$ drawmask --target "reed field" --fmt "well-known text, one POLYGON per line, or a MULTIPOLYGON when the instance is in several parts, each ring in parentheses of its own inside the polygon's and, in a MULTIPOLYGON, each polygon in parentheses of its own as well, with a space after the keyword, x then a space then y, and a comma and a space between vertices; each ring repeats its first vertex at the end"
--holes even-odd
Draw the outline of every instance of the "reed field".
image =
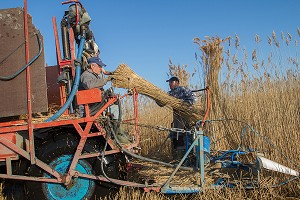
MULTIPOLYGON (((294 37, 289 33, 281 33, 279 37, 273 31, 270 36, 262 39, 257 34, 254 39, 254 49, 248 50, 241 47, 238 35, 222 39, 218 37, 205 37, 205 39, 195 38, 194 42, 199 49, 195 56, 197 66, 192 70, 186 65, 175 65, 171 60, 165 71, 170 75, 175 75, 181 80, 181 84, 194 89, 199 89, 209 86, 211 99, 211 109, 204 128, 204 134, 211 138, 211 151, 234 149, 240 148, 257 150, 268 158, 300 172, 300 89, 299 52, 298 41, 300 34, 299 28, 294 37)), ((241 187, 220 189, 209 189, 204 187, 202 193, 189 195, 166 195, 152 191, 148 192, 133 188, 121 188, 119 192, 103 199, 125 200, 192 199, 199 199, 203 200, 218 199, 300 199, 300 178, 288 181, 292 177, 276 173, 264 172, 262 176, 261 189, 247 190, 241 187)), ((172 161, 170 139, 168 139, 169 131, 161 128, 171 128, 173 113, 172 107, 168 106, 160 107, 156 101, 155 92, 139 95, 139 107, 140 155, 164 161, 172 161)), ((206 105, 204 92, 197 93, 198 98, 197 105, 200 111, 197 115, 186 115, 190 117, 203 115, 206 105)), ((124 100, 122 110, 124 118, 132 118, 132 102, 129 98, 124 100)), ((122 130, 132 135, 133 124, 121 124, 122 130)), ((151 84, 151 88, 155 91, 155 86, 151 84)), ((162 99, 168 99, 161 93, 162 99)), ((142 89, 148 86, 143 85, 142 89)), ((175 106, 179 106, 175 101, 175 106)), ((186 114, 183 110, 181 114, 186 114)))
MULTIPOLYGON (((209 85, 211 93, 211 109, 208 120, 205 126, 205 134, 211 138, 211 151, 244 148, 252 148, 262 153, 268 158, 298 171, 300 170, 300 149, 299 145, 300 137, 300 89, 298 40, 299 36, 299 28, 294 39, 290 33, 281 33, 279 38, 274 31, 264 42, 257 34, 254 39, 255 48, 248 51, 240 46, 240 41, 237 35, 233 38, 220 39, 219 37, 207 37, 203 40, 198 38, 194 39, 195 44, 199 46, 199 50, 196 54, 197 66, 193 72, 188 72, 186 65, 174 65, 170 60, 169 69, 169 74, 178 76, 182 80, 182 85, 186 85, 192 88, 202 88, 209 85), (202 74, 204 84, 196 85, 191 82, 196 73, 202 74), (267 50, 263 49, 264 44, 267 50)), ((146 193, 128 188, 123 189, 111 199, 132 199, 136 200, 145 199, 300 199, 300 183, 299 178, 277 187, 280 184, 292 177, 273 173, 266 173, 262 175, 265 177, 262 188, 248 191, 240 187, 233 189, 204 189, 202 194, 166 196, 155 192, 146 193)), ((140 147, 142 155, 166 160, 170 154, 170 141, 164 142, 168 135, 168 131, 157 131, 154 126, 169 127, 172 121, 172 109, 168 107, 159 107, 152 99, 145 96, 139 96, 139 113, 141 137, 140 147)), ((205 106, 203 94, 199 94, 199 100, 204 110, 205 106)), ((130 105, 125 103, 125 109, 130 110, 130 105)))

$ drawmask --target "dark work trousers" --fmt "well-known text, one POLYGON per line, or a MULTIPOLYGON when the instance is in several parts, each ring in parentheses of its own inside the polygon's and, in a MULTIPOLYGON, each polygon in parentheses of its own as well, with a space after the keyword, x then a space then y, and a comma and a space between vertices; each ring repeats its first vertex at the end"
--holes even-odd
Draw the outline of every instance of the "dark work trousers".
MULTIPOLYGON (((186 133, 171 131, 170 135, 172 146, 172 152, 174 159, 181 159, 185 153, 186 151, 186 133)), ((173 115, 173 119, 172 128, 184 129, 185 127, 183 118, 174 113, 173 115)))

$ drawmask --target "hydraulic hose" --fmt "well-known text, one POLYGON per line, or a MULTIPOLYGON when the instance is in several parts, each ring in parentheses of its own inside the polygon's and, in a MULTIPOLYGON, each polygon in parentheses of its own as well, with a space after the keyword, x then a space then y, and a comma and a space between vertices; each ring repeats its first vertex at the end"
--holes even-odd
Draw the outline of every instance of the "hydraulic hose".
MULTIPOLYGON (((114 138, 114 140, 116 143, 121 149, 121 151, 128 155, 137 159, 138 159, 142 160, 159 164, 170 167, 175 168, 178 166, 176 165, 175 165, 161 161, 153 159, 140 156, 131 152, 122 146, 121 142, 118 139, 116 135, 116 132, 118 132, 120 127, 122 113, 121 104, 119 100, 118 104, 119 114, 118 122, 116 130, 114 129, 111 131, 114 138)), ((195 169, 192 168, 190 167, 185 167, 181 166, 180 169, 191 171, 195 169)), ((109 126, 111 126, 111 122, 109 120, 109 126)))
MULTIPOLYGON (((104 163, 105 153, 104 153, 107 147, 109 136, 109 134, 106 134, 106 138, 105 145, 102 152, 101 161, 101 170, 104 177, 110 182, 114 184, 124 186, 128 186, 128 183, 124 183, 124 184, 117 182, 116 182, 113 180, 105 173, 104 168, 104 163)), ((111 132, 114 137, 116 136, 115 133, 114 128, 113 128, 111 123, 109 119, 108 122, 108 130, 109 128, 111 132)), ((134 182, 136 185, 137 183, 138 185, 135 186, 138 187, 144 188, 150 185, 143 184, 139 184, 138 183, 134 182)), ((153 184, 150 186, 155 187, 163 186, 160 184, 153 184)))
MULTIPOLYGON (((45 122, 50 122, 56 119, 61 116, 70 105, 71 104, 76 93, 78 89, 80 79, 81 71, 81 66, 80 64, 76 64, 75 77, 74 83, 72 89, 72 90, 67 100, 60 110, 56 112, 53 116, 45 120, 45 122)), ((82 56, 82 54, 85 42, 85 37, 81 36, 80 43, 78 50, 77 60, 81 60, 82 56)))
POLYGON ((13 79, 23 72, 28 66, 29 66, 41 55, 42 51, 42 44, 38 35, 40 34, 38 33, 36 33, 37 38, 39 49, 38 53, 24 66, 19 70, 15 73, 9 76, 0 76, 0 80, 3 81, 8 81, 13 79))
MULTIPOLYGON (((119 127, 121 120, 122 113, 121 104, 120 100, 118 98, 118 107, 119 115, 116 123, 117 123, 116 127, 113 126, 110 120, 111 119, 108 119, 107 124, 108 126, 106 127, 110 130, 105 130, 109 132, 110 132, 115 140, 116 144, 120 147, 121 151, 126 154, 136 158, 139 159, 156 163, 175 168, 178 165, 174 165, 160 161, 144 157, 136 155, 137 154, 132 153, 123 147, 116 135, 116 132, 118 132, 120 127, 119 127)), ((127 186, 127 184, 122 184, 118 183, 113 180, 105 173, 104 168, 104 161, 105 155, 104 153, 107 147, 108 140, 109 134, 107 134, 105 139, 106 139, 101 158, 101 170, 103 175, 108 181, 117 185, 127 186)), ((180 167, 181 169, 186 170, 193 170, 192 168, 186 167, 180 167)), ((163 186, 160 184, 153 184, 150 186, 155 187, 163 186)), ((146 187, 150 185, 142 184, 141 184, 137 187, 146 187)))
MULTIPOLYGON (((131 152, 122 146, 121 142, 118 139, 113 129, 111 131, 114 137, 114 140, 121 150, 121 151, 130 156, 134 158, 142 160, 159 164, 170 167, 175 168, 178 166, 176 164, 172 164, 157 160, 141 156, 138 155, 131 152)), ((193 171, 194 169, 190 167, 185 167, 181 166, 180 169, 184 170, 193 171)), ((109 121, 109 126, 111 126, 110 123, 109 121)))

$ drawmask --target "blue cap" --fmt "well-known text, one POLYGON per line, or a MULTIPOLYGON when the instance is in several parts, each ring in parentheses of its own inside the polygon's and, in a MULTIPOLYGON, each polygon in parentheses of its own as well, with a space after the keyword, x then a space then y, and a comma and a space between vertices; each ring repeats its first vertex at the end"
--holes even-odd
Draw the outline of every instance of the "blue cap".
POLYGON ((92 57, 88 59, 88 64, 95 63, 102 67, 103 67, 107 66, 103 63, 99 57, 92 57))
POLYGON ((167 82, 178 81, 179 83, 179 79, 176 77, 172 77, 169 79, 165 81, 167 82))

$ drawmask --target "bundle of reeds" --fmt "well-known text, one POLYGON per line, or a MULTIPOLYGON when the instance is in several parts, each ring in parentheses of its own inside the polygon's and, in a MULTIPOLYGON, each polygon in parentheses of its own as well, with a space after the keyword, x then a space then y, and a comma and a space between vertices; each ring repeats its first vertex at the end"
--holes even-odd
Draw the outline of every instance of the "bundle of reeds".
POLYGON ((131 69, 125 64, 120 64, 116 70, 114 71, 112 77, 113 79, 112 83, 114 87, 122 88, 127 89, 131 89, 135 88, 139 94, 145 95, 153 99, 161 106, 167 106, 171 107, 174 111, 184 118, 188 125, 194 125, 197 121, 201 120, 204 114, 204 110, 199 110, 199 106, 191 105, 179 99, 173 97, 159 88, 153 84, 144 79, 138 75, 131 69))

